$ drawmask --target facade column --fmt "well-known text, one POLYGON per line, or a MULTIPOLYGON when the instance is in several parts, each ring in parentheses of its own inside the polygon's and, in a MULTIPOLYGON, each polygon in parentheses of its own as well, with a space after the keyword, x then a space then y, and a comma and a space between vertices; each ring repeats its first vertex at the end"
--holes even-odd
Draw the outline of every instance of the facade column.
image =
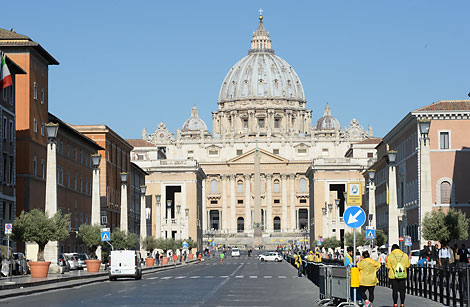
POLYGON ((228 225, 227 218, 228 214, 227 197, 227 180, 228 176, 224 175, 223 175, 221 179, 222 179, 222 196, 221 194, 222 200, 222 222, 221 229, 224 233, 228 232, 228 225))
POLYGON ((427 133, 420 138, 420 153, 419 174, 420 178, 419 187, 419 238, 419 248, 426 242, 422 234, 422 229, 423 221, 425 216, 427 212, 432 212, 432 197, 431 174, 431 167, 429 141, 427 133))
MULTIPOLYGON (((57 164, 56 162, 57 152, 56 135, 57 137, 58 124, 47 124, 46 127, 48 136, 47 151, 46 185, 45 210, 45 214, 49 217, 53 217, 57 212, 57 164), (55 128, 55 135, 49 135, 49 127, 55 128)), ((45 247, 44 254, 44 260, 52 262, 49 268, 49 272, 54 273, 60 273, 60 268, 57 264, 58 258, 58 241, 49 241, 45 247)))
POLYGON ((286 181, 287 176, 283 173, 281 176, 281 192, 282 190, 281 197, 281 230, 282 232, 286 232, 288 228, 287 217, 287 179, 286 181))
POLYGON ((272 195, 272 174, 266 174, 266 206, 267 210, 266 211, 267 229, 268 233, 272 233, 273 231, 273 227, 272 206, 272 202, 273 204, 272 195))
POLYGON ((397 197, 396 174, 396 167, 394 163, 389 163, 388 171, 389 171, 388 181, 389 183, 389 221, 388 230, 389 250, 393 244, 399 244, 399 231, 398 218, 397 197))
MULTIPOLYGON (((146 213, 146 197, 145 199, 146 191, 146 187, 147 186, 144 185, 140 186, 141 197, 140 210, 140 241, 142 242, 143 239, 147 237, 146 213)), ((146 255, 147 251, 141 247, 141 255, 146 255)), ((122 215, 122 211, 121 210, 121 215, 122 215)), ((127 195, 126 193, 126 197, 127 199, 127 195)))
POLYGON ((289 175, 290 187, 289 189, 290 199, 290 230, 291 232, 295 232, 297 228, 296 217, 295 197, 295 176, 296 175, 293 174, 289 175))
POLYGON ((121 173, 121 200, 120 221, 120 226, 121 230, 127 233, 128 231, 128 216, 127 195, 127 173, 122 172, 124 173, 121 173))
POLYGON ((234 233, 233 234, 237 233, 236 214, 236 198, 235 200, 236 193, 236 189, 235 191, 236 185, 236 176, 234 175, 230 175, 230 233, 234 233))
POLYGON ((374 180, 370 180, 369 183, 368 198, 369 214, 372 214, 372 220, 369 220, 369 224, 371 228, 376 229, 376 214, 375 195, 375 184, 374 180))
POLYGON ((250 233, 251 231, 252 226, 251 219, 251 193, 250 184, 251 184, 250 180, 251 176, 247 174, 245 176, 244 174, 245 182, 245 230, 244 228, 245 233, 250 233))
POLYGON ((206 186, 206 180, 203 180, 202 185, 202 228, 204 233, 204 230, 209 230, 210 228, 208 222, 207 209, 207 205, 206 186))

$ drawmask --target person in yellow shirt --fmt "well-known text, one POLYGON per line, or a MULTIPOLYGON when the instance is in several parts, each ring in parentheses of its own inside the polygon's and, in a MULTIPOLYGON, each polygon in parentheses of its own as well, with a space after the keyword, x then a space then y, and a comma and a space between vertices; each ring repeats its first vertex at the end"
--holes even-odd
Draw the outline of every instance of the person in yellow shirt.
POLYGON ((362 259, 357 265, 359 272, 359 291, 361 296, 365 303, 364 307, 371 307, 374 300, 374 292, 375 286, 378 282, 376 271, 381 267, 380 263, 370 258, 370 255, 368 251, 364 251, 362 254, 362 259), (367 290, 369 294, 369 298, 367 298, 366 292, 367 290))
POLYGON ((301 255, 299 254, 301 253, 299 253, 296 258, 296 265, 298 269, 298 277, 302 277, 303 264, 301 255))
POLYGON ((310 262, 314 262, 314 260, 315 258, 312 250, 310 250, 309 255, 307 257, 307 261, 310 262))
POLYGON ((394 304, 394 307, 398 307, 397 303, 398 301, 398 293, 400 293, 400 297, 401 307, 404 307, 405 297, 406 293, 406 289, 407 269, 410 267, 408 255, 399 249, 399 245, 393 243, 392 247, 391 252, 387 259, 386 266, 389 271, 389 277, 392 288, 392 296, 394 304))

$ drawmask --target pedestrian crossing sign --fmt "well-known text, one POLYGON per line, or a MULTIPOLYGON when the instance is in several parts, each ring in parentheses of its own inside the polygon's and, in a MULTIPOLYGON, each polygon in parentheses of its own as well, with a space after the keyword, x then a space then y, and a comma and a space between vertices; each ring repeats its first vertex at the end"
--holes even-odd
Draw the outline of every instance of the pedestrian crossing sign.
POLYGON ((101 229, 101 241, 110 241, 110 229, 108 228, 105 228, 101 229))
POLYGON ((375 239, 375 229, 366 229, 366 239, 375 239))

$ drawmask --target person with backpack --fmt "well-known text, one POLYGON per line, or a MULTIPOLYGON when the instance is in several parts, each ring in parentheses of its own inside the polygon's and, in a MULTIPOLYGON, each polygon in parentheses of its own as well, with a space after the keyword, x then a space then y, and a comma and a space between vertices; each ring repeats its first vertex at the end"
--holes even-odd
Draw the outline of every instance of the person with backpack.
POLYGON ((392 296, 394 304, 393 307, 398 307, 398 292, 400 295, 400 307, 404 307, 405 297, 406 293, 406 289, 407 269, 410 267, 408 255, 399 249, 399 245, 393 243, 392 247, 391 252, 387 259, 386 267, 389 271, 389 275, 390 283, 392 287, 392 296))
POLYGON ((357 265, 359 272, 359 291, 361 296, 365 303, 364 306, 367 307, 371 307, 374 300, 374 292, 375 286, 378 282, 377 276, 376 272, 381 266, 379 262, 374 260, 370 258, 369 252, 367 250, 362 253, 362 259, 357 265), (369 294, 369 299, 366 294, 367 290, 369 294))

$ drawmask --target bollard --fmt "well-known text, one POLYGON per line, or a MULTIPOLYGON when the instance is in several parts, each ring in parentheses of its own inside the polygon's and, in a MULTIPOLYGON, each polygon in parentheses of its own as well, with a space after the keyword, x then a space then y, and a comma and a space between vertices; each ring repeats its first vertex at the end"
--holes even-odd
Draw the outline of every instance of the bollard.
POLYGON ((350 286, 354 288, 358 288, 359 286, 359 269, 356 267, 352 267, 350 270, 351 278, 351 282, 350 286))

